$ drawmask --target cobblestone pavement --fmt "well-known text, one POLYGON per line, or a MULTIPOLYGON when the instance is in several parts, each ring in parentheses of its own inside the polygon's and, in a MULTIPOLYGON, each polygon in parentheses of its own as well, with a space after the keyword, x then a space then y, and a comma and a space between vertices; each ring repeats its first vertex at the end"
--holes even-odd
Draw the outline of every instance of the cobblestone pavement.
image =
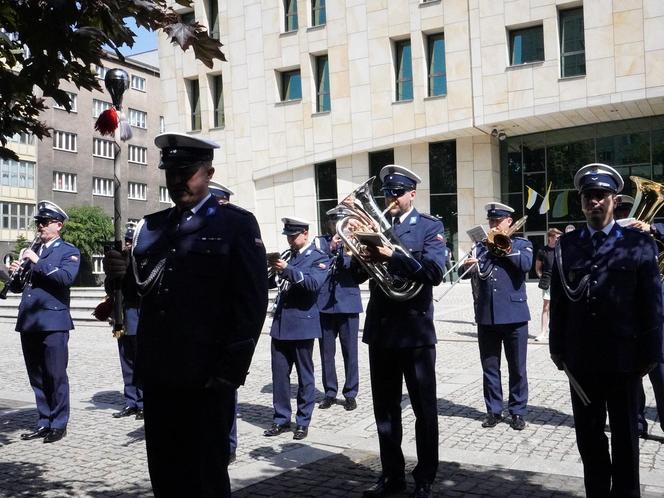
MULTIPOLYGON (((549 361, 547 343, 530 342, 528 361, 530 396, 526 430, 517 433, 503 423, 493 429, 482 429, 479 424, 484 412, 480 366, 469 286, 463 282, 435 306, 439 334, 437 369, 441 464, 434 490, 440 496, 582 496, 582 471, 575 441, 568 386, 564 376, 549 361)), ((45 445, 38 441, 20 441, 18 433, 33 427, 35 420, 34 399, 25 374, 18 333, 13 332, 13 321, 0 322, 0 497, 30 497, 142 497, 151 495, 145 456, 142 423, 131 418, 116 420, 110 414, 123 406, 121 377, 116 344, 106 326, 79 326, 71 333, 69 370, 72 402, 72 413, 67 437, 55 444, 45 445)), ((348 413, 339 405, 326 410, 315 409, 308 439, 295 442, 288 433, 272 439, 261 435, 272 419, 269 337, 265 334, 260 340, 248 380, 239 392, 239 444, 237 461, 229 467, 236 496, 359 496, 364 488, 375 481, 380 471, 368 376, 367 347, 360 345, 361 383, 357 410, 348 413)), ((664 496, 664 446, 655 440, 641 441, 641 476, 645 496, 664 496)), ((403 406, 404 429, 403 446, 409 467, 415 465, 414 416, 404 389, 403 406)), ((538 333, 541 304, 539 288, 529 284, 529 299, 532 315, 531 334, 538 333)), ((651 435, 662 437, 650 385, 646 382, 651 435)), ((182 412, 182 424, 187 424, 187 400, 173 399, 173 409, 182 412)), ((341 356, 338 351, 338 373, 343 379, 341 356)), ((295 398, 296 378, 292 375, 292 393, 295 398)), ((319 356, 316 350, 314 363, 319 364, 319 356)), ((507 393, 507 375, 502 382, 507 393)))

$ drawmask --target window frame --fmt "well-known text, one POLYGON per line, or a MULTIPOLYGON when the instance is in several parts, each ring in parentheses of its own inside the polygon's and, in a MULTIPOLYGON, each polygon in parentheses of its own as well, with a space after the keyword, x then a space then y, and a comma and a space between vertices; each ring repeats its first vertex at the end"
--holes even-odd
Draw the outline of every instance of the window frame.
POLYGON ((129 124, 133 127, 143 129, 147 129, 147 112, 132 108, 128 108, 129 120, 129 124), (135 120, 134 117, 138 117, 138 118, 142 117, 142 119, 135 120))
POLYGON ((147 201, 147 184, 138 182, 127 182, 127 191, 128 199, 131 200, 147 201))
POLYGON ((546 58, 544 40, 543 24, 537 24, 528 26, 513 28, 508 28, 509 65, 512 67, 516 67, 528 64, 532 64, 544 62, 546 58), (536 52, 535 56, 540 57, 539 51, 541 48, 541 58, 535 58, 527 60, 524 60, 523 51, 523 40, 524 34, 535 32, 535 30, 539 30, 539 35, 538 39, 539 45, 535 50, 536 52), (515 39, 518 34, 523 38, 519 43, 521 51, 520 55, 521 61, 517 62, 514 61, 515 55, 515 39))
POLYGON ((326 25, 326 0, 311 0, 311 26, 314 27, 322 26, 326 25))
POLYGON ((394 72, 395 92, 394 97, 396 102, 406 102, 413 101, 414 97, 412 53, 412 43, 410 38, 403 38, 405 39, 394 40, 394 72), (404 67, 403 55, 406 48, 408 49, 408 58, 404 67), (408 68, 410 72, 410 76, 403 77, 402 74, 408 68), (405 94, 409 89, 411 97, 406 97, 405 94))
POLYGON ((447 94, 447 84, 445 42, 444 32, 426 34, 426 54, 427 76, 427 97, 446 96, 447 94), (434 58, 434 44, 436 40, 442 40, 442 49, 443 69, 442 73, 438 73, 434 72, 434 64, 436 61, 434 58), (442 78, 443 91, 440 93, 434 93, 434 90, 436 78, 442 78))
POLYGON ((211 81, 212 100, 213 110, 213 128, 225 128, 225 115, 223 74, 221 74, 210 75, 211 81))
MULTIPOLYGON (((66 91, 65 93, 69 96, 71 107, 70 111, 69 112, 73 113, 77 113, 77 94, 73 92, 66 91)), ((55 109, 61 110, 65 110, 66 112, 66 107, 59 105, 54 99, 52 107, 55 109)))
POLYGON ((201 100, 200 83, 198 78, 187 79, 188 93, 188 98, 190 110, 190 131, 202 131, 201 106, 201 100))
POLYGON ((52 191, 72 193, 77 193, 77 174, 69 172, 57 171, 53 170, 53 176, 52 191))
POLYGON ((587 72, 585 53, 585 25, 583 13, 583 6, 566 9, 560 9, 558 12, 559 34, 560 66, 560 74, 561 78, 570 78, 574 77, 585 76, 587 72), (567 52, 564 51, 565 39, 565 17, 570 17, 576 13, 580 13, 581 27, 581 31, 583 50, 579 50, 567 52), (579 55, 583 55, 583 71, 575 74, 565 74, 565 58, 568 57, 578 56, 579 55))
POLYGON ((127 151, 128 162, 141 165, 147 165, 147 147, 139 146, 140 145, 129 144, 127 151), (138 153, 138 158, 134 157, 138 153), (134 153, 131 152, 134 151, 134 153))
POLYGON ((302 100, 302 88, 301 71, 299 67, 296 69, 286 70, 278 72, 279 77, 280 102, 296 102, 302 100), (295 75, 299 78, 299 96, 296 98, 288 98, 287 92, 290 87, 290 78, 288 86, 286 83, 286 78, 289 78, 295 75))
POLYGON ((138 91, 145 92, 146 92, 147 85, 147 81, 144 77, 133 74, 130 77, 130 88, 138 91), (135 81, 140 82, 143 84, 135 85, 135 81))
MULTIPOLYGON (((56 150, 64 151, 73 153, 77 153, 77 133, 69 132, 61 130, 54 130, 53 137, 53 149, 56 150), (67 137, 73 137, 73 148, 68 148, 58 145, 59 141, 60 142, 67 137), (58 137, 62 137, 60 141, 58 137)), ((64 140, 65 142, 69 142, 69 140, 64 140)))
POLYGON ((98 137, 93 137, 93 142, 92 153, 93 157, 108 159, 115 159, 115 153, 113 145, 115 143, 111 140, 109 140, 98 137), (100 153, 98 149, 102 148, 105 149, 108 147, 109 155, 104 155, 100 153), (103 145, 98 146, 95 144, 103 144, 103 145))
POLYGON ((316 112, 320 113, 331 112, 331 96, 329 72, 329 57, 327 53, 314 56, 315 86, 316 98, 316 112), (323 72, 321 75, 321 64, 324 60, 324 65, 323 72))
POLYGON ((298 0, 283 0, 284 18, 284 25, 283 23, 284 32, 287 33, 297 32, 299 28, 298 10, 297 7, 298 0))
POLYGON ((97 99, 93 99, 92 106, 92 112, 93 118, 97 118, 103 112, 108 109, 112 108, 112 103, 103 100, 97 99))
POLYGON ((112 178, 99 177, 93 176, 92 181, 92 196, 109 197, 114 197, 114 182, 112 178))

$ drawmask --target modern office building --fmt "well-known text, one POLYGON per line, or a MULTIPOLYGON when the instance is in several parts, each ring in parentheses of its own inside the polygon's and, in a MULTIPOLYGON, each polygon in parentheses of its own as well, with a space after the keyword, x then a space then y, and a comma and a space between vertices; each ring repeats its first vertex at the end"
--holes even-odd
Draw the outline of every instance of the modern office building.
MULTIPOLYGON (((86 206, 101 206, 109 216, 113 217, 114 209, 113 171, 116 148, 112 137, 102 136, 94 130, 94 124, 100 113, 111 106, 111 98, 100 80, 103 91, 89 91, 77 88, 71 83, 63 82, 62 87, 70 96, 72 111, 68 112, 47 97, 48 108, 41 116, 50 129, 51 137, 40 141, 29 135, 15 136, 9 145, 19 154, 20 161, 1 160, 0 201, 2 211, 0 237, 5 252, 12 250, 19 234, 30 240, 36 235, 32 217, 37 200, 51 200, 66 210, 73 207, 86 206)), ((123 63, 110 53, 103 60, 103 65, 95 68, 98 76, 102 80, 109 69, 119 67, 128 72, 130 87, 124 94, 123 105, 134 136, 127 142, 120 142, 119 167, 120 172, 123 222, 140 219, 146 214, 169 206, 171 202, 166 189, 162 171, 157 169, 159 154, 153 145, 154 138, 163 127, 160 100, 160 87, 157 50, 126 58, 123 63)))
POLYGON ((351 0, 331 2, 320 0, 245 0, 241 2, 198 0, 187 16, 193 16, 220 39, 228 62, 216 62, 211 70, 195 60, 192 53, 173 48, 165 38, 160 39, 160 62, 165 129, 209 136, 223 144, 215 159, 216 177, 236 191, 235 202, 255 211, 270 251, 284 247, 279 219, 294 214, 320 222, 324 212, 389 162, 410 167, 423 178, 416 200, 417 208, 442 217, 450 240, 459 254, 468 249, 467 229, 485 222, 484 203, 500 199, 529 217, 522 232, 539 246, 548 227, 582 222, 582 216, 571 178, 580 165, 596 161, 616 166, 626 177, 633 173, 664 182, 664 3, 660 0, 351 0))

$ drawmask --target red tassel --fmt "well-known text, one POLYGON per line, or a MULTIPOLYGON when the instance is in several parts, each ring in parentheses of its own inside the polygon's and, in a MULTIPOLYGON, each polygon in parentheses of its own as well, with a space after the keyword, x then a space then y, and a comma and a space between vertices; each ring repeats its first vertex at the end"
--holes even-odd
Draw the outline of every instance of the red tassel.
POLYGON ((119 124, 119 117, 117 112, 115 108, 111 107, 100 114, 95 124, 95 129, 103 135, 113 135, 119 124))

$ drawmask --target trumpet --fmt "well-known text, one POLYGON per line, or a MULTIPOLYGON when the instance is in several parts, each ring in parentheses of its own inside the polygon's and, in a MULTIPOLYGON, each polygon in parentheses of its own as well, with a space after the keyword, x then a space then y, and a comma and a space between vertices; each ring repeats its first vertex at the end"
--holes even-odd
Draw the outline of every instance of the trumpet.
POLYGON ((273 316, 276 311, 282 292, 288 287, 288 281, 280 277, 275 268, 270 264, 278 259, 281 259, 288 262, 290 259, 292 253, 291 249, 288 249, 280 253, 278 258, 276 258, 277 253, 270 253, 267 255, 268 271, 268 280, 275 279, 275 283, 277 287, 277 294, 273 303, 268 311, 269 315, 273 316))
MULTIPOLYGON (((7 299, 7 294, 10 289, 14 292, 22 292, 29 279, 31 273, 30 268, 30 261, 27 259, 23 259, 20 264, 10 275, 9 279, 5 284, 4 288, 0 292, 0 299, 7 299)), ((31 251, 35 251, 41 242, 41 238, 38 232, 30 246, 31 251)))

